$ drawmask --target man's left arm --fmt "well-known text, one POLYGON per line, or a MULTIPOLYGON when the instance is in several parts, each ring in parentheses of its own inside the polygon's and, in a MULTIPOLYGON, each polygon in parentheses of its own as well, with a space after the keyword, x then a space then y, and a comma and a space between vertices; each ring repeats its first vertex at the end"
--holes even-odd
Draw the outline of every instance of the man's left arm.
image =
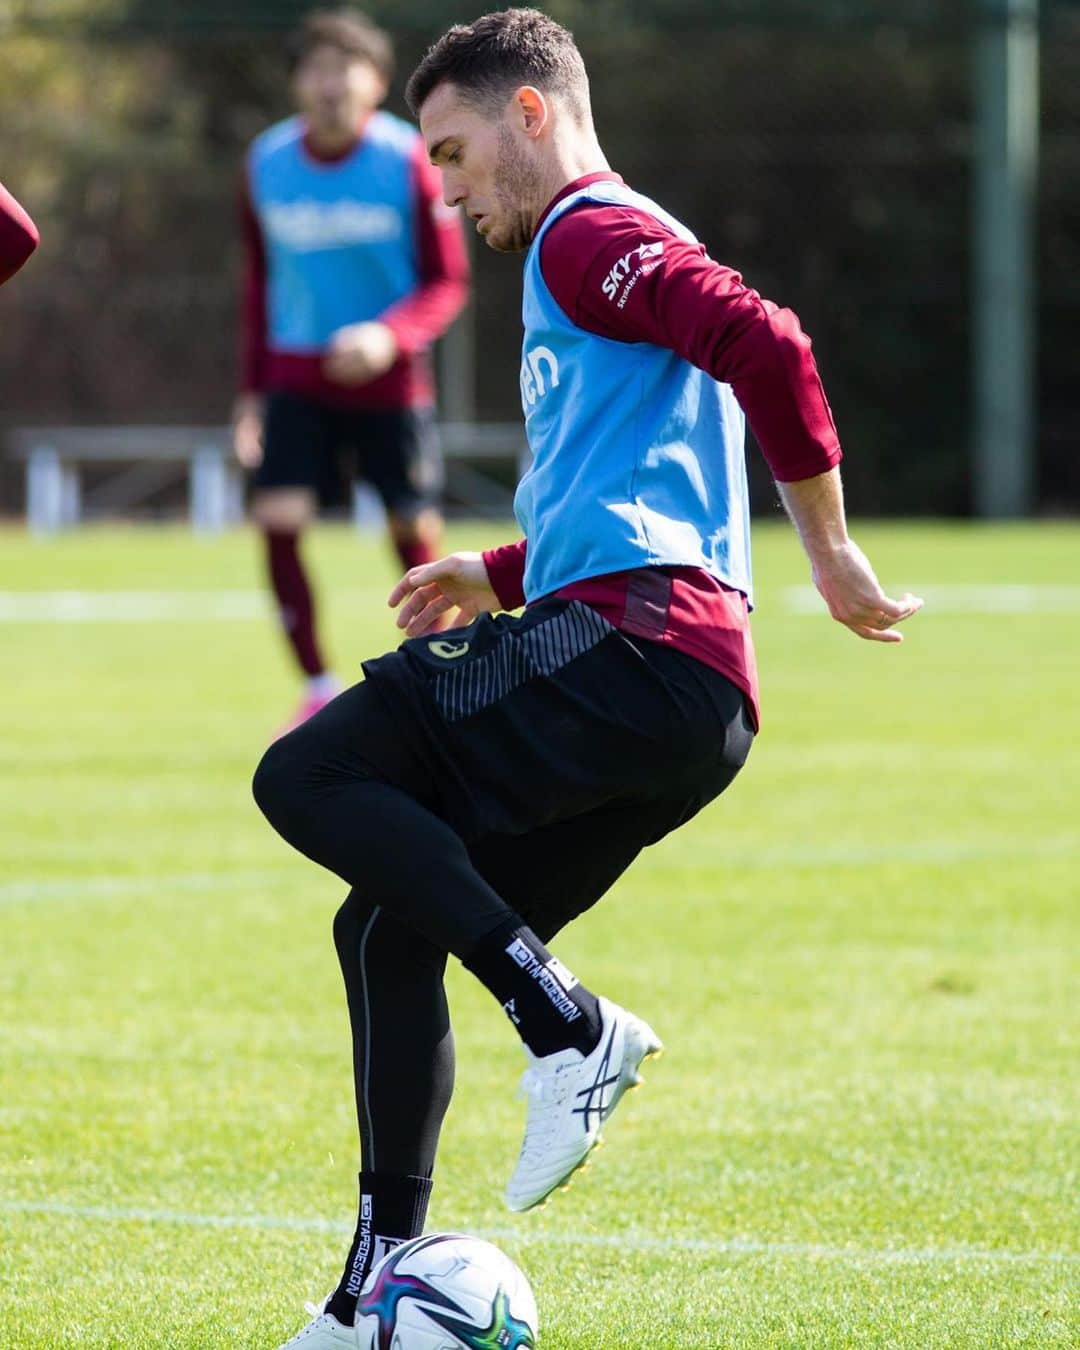
POLYGON ((740 275, 709 258, 702 246, 683 240, 650 215, 624 208, 600 207, 571 212, 549 230, 542 259, 545 281, 564 310, 578 326, 615 340, 652 343, 670 349, 719 380, 731 384, 777 482, 780 494, 810 561, 813 578, 833 617, 863 638, 895 642, 902 639, 893 626, 920 609, 923 602, 910 594, 894 601, 884 593, 866 557, 847 533, 839 468, 842 451, 808 339, 792 311, 779 308, 743 284, 740 275), (558 229, 559 249, 546 248, 558 229))
POLYGON ((792 481, 828 471, 841 460, 839 439, 809 343, 793 311, 779 308, 744 284, 739 273, 710 259, 702 245, 684 240, 654 217, 624 206, 581 207, 555 223, 544 240, 542 262, 545 281, 570 318, 583 328, 620 341, 652 343, 669 349, 717 379, 731 385, 776 480, 792 481))
POLYGON ((862 638, 894 644, 904 639, 895 626, 918 611, 924 602, 909 592, 896 601, 885 593, 868 559, 848 534, 839 468, 806 479, 778 484, 781 498, 810 562, 812 578, 832 617, 862 638))

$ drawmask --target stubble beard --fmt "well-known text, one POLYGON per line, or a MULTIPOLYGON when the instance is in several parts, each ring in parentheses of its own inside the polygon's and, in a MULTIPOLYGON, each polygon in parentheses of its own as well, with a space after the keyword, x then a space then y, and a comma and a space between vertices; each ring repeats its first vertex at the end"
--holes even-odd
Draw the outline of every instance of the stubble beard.
POLYGON ((485 242, 495 251, 518 252, 526 250, 531 242, 534 228, 530 205, 536 194, 536 173, 534 165, 521 148, 507 127, 499 125, 496 160, 493 178, 493 194, 500 210, 500 220, 496 228, 485 235, 485 242))

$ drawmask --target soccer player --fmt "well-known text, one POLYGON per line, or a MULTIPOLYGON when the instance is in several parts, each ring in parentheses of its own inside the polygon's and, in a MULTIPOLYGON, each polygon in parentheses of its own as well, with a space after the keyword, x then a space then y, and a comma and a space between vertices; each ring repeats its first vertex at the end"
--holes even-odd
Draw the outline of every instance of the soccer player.
POLYGON ((351 469, 375 486, 386 508, 391 536, 406 569, 437 557, 442 522, 431 495, 433 467, 437 470, 432 381, 425 350, 461 309, 467 293, 467 257, 459 219, 441 204, 438 177, 413 126, 380 110, 393 69, 390 39, 357 13, 345 10, 310 14, 292 41, 293 91, 300 113, 257 136, 247 155, 243 197, 243 232, 246 262, 242 309, 242 391, 233 410, 235 450, 241 463, 254 470, 252 517, 264 536, 269 575, 282 624, 307 684, 293 726, 325 704, 339 690, 319 644, 311 586, 299 552, 299 539, 320 506, 338 503, 351 469))
POLYGON ((863 638, 894 644, 920 599, 888 597, 845 528, 838 438, 806 336, 793 313, 760 298, 734 271, 712 260, 686 227, 611 171, 593 129, 586 72, 570 33, 539 11, 512 8, 448 30, 414 71, 407 92, 449 205, 461 206, 491 249, 525 253, 521 393, 533 462, 517 490, 516 512, 526 538, 485 553, 461 553, 409 570, 390 595, 407 639, 397 651, 366 663, 366 679, 267 752, 255 776, 255 798, 280 834, 352 887, 333 924, 352 1023, 361 1154, 359 1222, 339 1285, 294 1343, 310 1347, 346 1346, 361 1282, 377 1255, 423 1227, 441 1122, 452 1091, 454 1052, 442 978, 448 952, 459 958, 503 1006, 525 1047, 526 1138, 505 1196, 515 1211, 538 1205, 583 1163, 623 1093, 661 1042, 645 1021, 584 985, 545 945, 565 924, 594 904, 642 850, 682 824, 729 786, 746 759, 759 721, 759 699, 748 620, 751 586, 743 417, 750 419, 833 617, 863 638), (464 625, 432 636, 431 624, 456 608, 464 625))
POLYGON ((23 265, 38 246, 39 236, 36 226, 21 204, 0 184, 0 285, 10 279, 23 265))

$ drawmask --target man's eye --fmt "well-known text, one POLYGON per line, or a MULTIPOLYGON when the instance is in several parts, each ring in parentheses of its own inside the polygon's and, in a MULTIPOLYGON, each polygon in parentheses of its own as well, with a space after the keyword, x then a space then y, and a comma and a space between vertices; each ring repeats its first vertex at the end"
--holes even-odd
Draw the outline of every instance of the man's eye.
POLYGON ((462 159, 462 153, 460 149, 456 149, 448 155, 448 162, 451 164, 460 164, 462 159))

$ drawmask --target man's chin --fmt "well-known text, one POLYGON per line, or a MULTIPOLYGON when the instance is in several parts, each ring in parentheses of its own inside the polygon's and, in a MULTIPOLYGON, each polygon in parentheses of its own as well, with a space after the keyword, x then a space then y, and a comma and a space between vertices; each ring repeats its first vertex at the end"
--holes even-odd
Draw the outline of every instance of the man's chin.
POLYGON ((345 141, 356 135, 356 125, 343 117, 325 116, 307 118, 307 132, 316 139, 328 142, 345 141))
POLYGON ((509 253, 519 253, 527 250, 531 241, 525 237, 522 231, 509 232, 496 230, 487 231, 482 236, 486 245, 494 251, 509 253))

